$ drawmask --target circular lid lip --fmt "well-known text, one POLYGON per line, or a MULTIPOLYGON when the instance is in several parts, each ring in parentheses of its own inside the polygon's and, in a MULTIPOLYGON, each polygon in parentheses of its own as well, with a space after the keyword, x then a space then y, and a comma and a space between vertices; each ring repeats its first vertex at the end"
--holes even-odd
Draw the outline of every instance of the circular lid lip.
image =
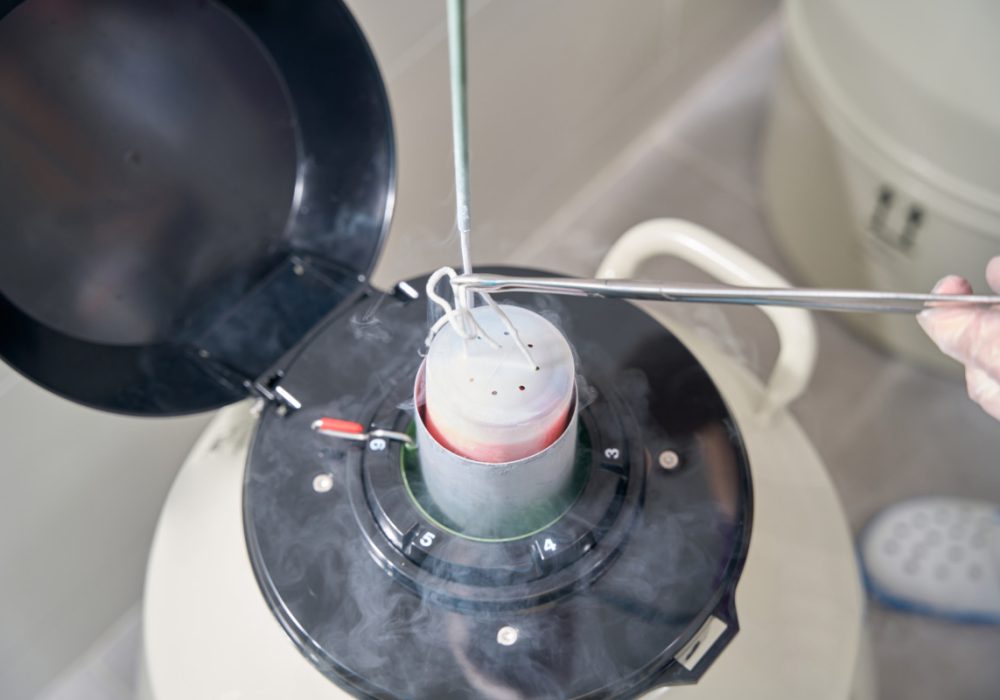
MULTIPOLYGON (((288 248, 284 259, 263 277, 283 277, 285 270, 305 268, 315 273, 312 307, 286 329, 286 341, 264 356, 253 357, 241 368, 241 357, 214 357, 190 338, 178 337, 147 344, 103 343, 77 338, 32 317, 0 290, 0 357, 23 376, 64 398, 100 410, 140 416, 184 415, 217 408, 250 395, 260 374, 292 349, 321 318, 353 300, 374 269, 387 236, 395 204, 396 146, 387 91, 376 59, 358 23, 342 0, 320 5, 268 1, 246 5, 230 0, 219 0, 214 4, 240 23, 275 69, 289 102, 294 123, 296 160, 292 202, 280 236, 288 248), (342 168, 338 158, 347 139, 372 146, 361 161, 368 164, 362 203, 345 207, 326 187, 342 168), (346 76, 337 84, 360 86, 364 91, 347 97, 323 90, 334 78, 315 65, 320 52, 346 76), (344 130, 339 117, 349 112, 365 115, 366 135, 344 130), (349 251, 337 254, 337 224, 361 234, 350 241, 349 251), (301 207, 309 198, 335 201, 323 211, 321 206, 301 207), (324 52, 309 51, 310 45, 326 47, 324 52), (313 142, 327 149, 318 157, 313 142), (324 305, 323 289, 331 303, 324 305)), ((0 4, 0 19, 23 4, 23 0, 0 4)), ((242 291, 250 293, 267 280, 257 278, 242 291)), ((234 314, 228 306, 218 315, 224 321, 234 314)), ((281 301, 297 302, 279 290, 274 293, 281 301)), ((340 180, 365 180, 341 175, 340 180)))
MULTIPOLYGON (((351 372, 344 370, 345 364, 324 346, 334 325, 344 323, 345 317, 331 319, 288 369, 288 386, 303 399, 304 409, 284 415, 271 409, 265 410, 255 428, 243 480, 243 523, 255 577, 272 612, 301 652, 317 663, 327 678, 354 693, 388 698, 391 691, 370 674, 356 674, 357 667, 341 664, 304 620, 298 604, 322 606, 323 594, 310 587, 309 595, 285 597, 280 589, 303 582, 305 578, 284 579, 271 575, 279 569, 267 565, 268 556, 294 551, 294 557, 309 559, 309 554, 295 545, 270 520, 281 514, 296 513, 295 533, 309 539, 314 533, 343 530, 336 523, 350 523, 345 533, 358 535, 365 543, 360 547, 345 546, 345 540, 333 549, 326 548, 318 561, 328 562, 327 556, 343 552, 378 574, 370 580, 348 562, 320 570, 346 573, 344 581, 353 585, 339 590, 365 589, 366 600, 384 600, 368 582, 384 582, 398 591, 411 591, 400 584, 401 580, 388 575, 382 564, 410 566, 404 556, 390 561, 373 555, 371 536, 385 536, 373 520, 359 523, 353 512, 371 512, 358 460, 390 455, 394 473, 399 467, 398 452, 371 450, 357 442, 345 452, 342 446, 328 446, 326 466, 340 487, 324 495, 319 517, 330 520, 326 525, 310 519, 307 527, 301 527, 303 510, 292 502, 315 497, 310 487, 316 471, 306 467, 318 448, 328 445, 308 427, 318 415, 348 415, 367 424, 376 415, 373 426, 400 429, 388 416, 411 409, 400 405, 398 394, 409 394, 412 384, 405 378, 420 362, 399 355, 400 342, 380 340, 368 344, 370 351, 351 364, 351 372), (392 383, 386 374, 375 380, 379 367, 399 376, 398 383, 392 383), (304 427, 308 439, 293 438, 304 427), (379 417, 379 404, 388 410, 379 417)), ((731 553, 718 580, 683 630, 653 662, 660 670, 630 674, 615 682, 607 678, 608 697, 631 696, 664 683, 692 683, 705 673, 739 629, 734 592, 742 576, 754 525, 754 482, 741 424, 710 370, 688 346, 645 311, 622 300, 558 297, 560 307, 585 303, 589 310, 580 314, 560 311, 560 317, 571 320, 566 327, 574 346, 596 347, 573 338, 595 335, 590 319, 607 318, 608 308, 621 309, 630 319, 652 324, 650 334, 624 334, 630 341, 608 337, 598 350, 585 350, 584 364, 608 351, 629 360, 609 359, 583 373, 613 389, 607 408, 617 417, 627 414, 615 408, 624 405, 633 417, 632 396, 646 394, 641 384, 614 384, 617 374, 629 368, 656 369, 664 376, 684 379, 677 392, 686 392, 689 387, 711 388, 711 399, 691 407, 681 406, 670 395, 648 394, 658 398, 651 421, 693 434, 700 423, 721 420, 718 436, 731 446, 737 462, 723 461, 729 469, 737 469, 735 497, 739 499, 738 516, 733 521, 739 533, 724 536, 731 553), (692 671, 672 661, 713 614, 729 626, 692 671), (704 371, 676 372, 671 362, 683 356, 683 362, 694 361, 704 371), (679 349, 669 364, 659 350, 666 344, 679 349), (599 314, 589 307, 593 304, 604 305, 599 314)), ((378 309, 389 334, 407 343, 423 342, 423 336, 408 319, 423 322, 421 304, 388 298, 378 309)), ((635 578, 635 562, 646 557, 641 543, 633 545, 637 537, 652 536, 656 529, 638 527, 625 540, 628 549, 597 575, 596 586, 608 582, 608 570, 631 571, 629 578, 635 578)), ((624 449, 620 464, 635 460, 636 474, 667 478, 662 494, 677 494, 672 476, 660 469, 647 474, 646 451, 624 449)), ((641 440, 640 422, 634 419, 623 422, 626 445, 648 444, 641 440)), ((483 270, 511 275, 552 274, 537 270, 502 267, 483 270)), ((423 600, 439 602, 449 616, 456 610, 447 600, 429 595, 423 600)), ((385 629, 376 623, 357 626, 367 631, 385 629)), ((406 280, 419 289, 427 277, 406 280)), ((514 596, 502 600, 499 609, 507 610, 514 596)), ((554 605, 578 596, 569 595, 552 600, 554 605)), ((622 599, 609 596, 600 599, 612 604, 622 599)), ((378 611, 399 610, 394 606, 380 605, 378 611)), ((711 528, 693 528, 692 532, 716 532, 711 528)), ((519 624, 505 614, 503 624, 519 624)), ((515 609, 538 611, 546 606, 519 608, 515 609)), ((507 547, 510 543, 490 543, 490 547, 507 547)), ((472 585, 454 591, 471 592, 472 585)), ((393 624, 394 631, 409 629, 393 624)), ((329 635, 333 638, 346 639, 343 635, 329 635)), ((527 544, 531 538, 517 538, 527 544)), ((328 590, 338 590, 336 582, 328 590)), ((679 433, 669 431, 675 440, 679 433)), ((677 502, 686 506, 686 498, 677 502)), ((660 380, 649 379, 656 386, 660 380)))
MULTIPOLYGON (((884 60, 885 45, 873 43, 867 31, 878 24, 878 14, 887 9, 871 3, 809 3, 793 0, 783 9, 787 27, 785 42, 797 76, 822 107, 821 114, 832 130, 900 165, 918 179, 961 204, 994 215, 1000 214, 1000 174, 987 144, 994 140, 999 113, 990 115, 989 110, 952 104, 950 89, 937 89, 905 61, 884 60)), ((892 44, 903 53, 914 43, 899 39, 892 44)), ((907 4, 905 14, 919 13, 919 8, 907 4)), ((912 50, 913 59, 926 58, 912 50)))

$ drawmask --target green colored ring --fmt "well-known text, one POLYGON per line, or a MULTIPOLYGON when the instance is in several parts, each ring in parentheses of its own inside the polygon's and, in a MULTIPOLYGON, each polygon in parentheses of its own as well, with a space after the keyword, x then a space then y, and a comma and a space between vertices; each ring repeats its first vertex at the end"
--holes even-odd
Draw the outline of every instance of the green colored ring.
MULTIPOLYGON (((404 444, 400 452, 400 468, 403 482, 410 500, 424 517, 438 528, 445 532, 468 540, 485 543, 501 543, 515 541, 531 537, 549 528, 561 519, 576 503, 584 490, 585 480, 581 480, 581 484, 575 497, 567 504, 566 508, 550 521, 534 530, 525 534, 503 538, 485 538, 465 534, 443 524, 429 513, 422 505, 414 494, 407 477, 405 456, 407 451, 417 452, 416 441, 412 444, 404 444)), ((415 423, 411 422, 404 432, 415 439, 415 423)))

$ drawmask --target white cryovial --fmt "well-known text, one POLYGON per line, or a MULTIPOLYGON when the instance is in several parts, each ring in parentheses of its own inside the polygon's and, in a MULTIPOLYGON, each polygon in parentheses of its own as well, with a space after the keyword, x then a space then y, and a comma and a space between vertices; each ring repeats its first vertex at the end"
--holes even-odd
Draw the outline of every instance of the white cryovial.
POLYGON ((575 368, 570 346, 560 331, 551 323, 537 313, 520 307, 503 305, 503 309, 532 357, 530 361, 517 347, 498 314, 488 306, 475 307, 471 312, 484 331, 502 347, 497 348, 481 337, 467 340, 460 337, 450 325, 444 326, 431 343, 426 360, 424 396, 426 404, 424 417, 429 431, 443 446, 464 457, 481 462, 495 463, 512 462, 539 452, 553 443, 564 431, 568 423, 575 394, 575 368))
POLYGON ((464 340, 449 326, 443 327, 433 341, 415 382, 417 441, 422 476, 429 494, 439 511, 457 531, 471 537, 504 538, 519 536, 542 527, 563 513, 575 496, 575 459, 577 436, 577 416, 574 362, 570 347, 558 329, 536 313, 518 307, 502 306, 532 357, 531 361, 519 350, 495 310, 481 306, 472 311, 478 323, 502 346, 498 349, 483 338, 464 340))

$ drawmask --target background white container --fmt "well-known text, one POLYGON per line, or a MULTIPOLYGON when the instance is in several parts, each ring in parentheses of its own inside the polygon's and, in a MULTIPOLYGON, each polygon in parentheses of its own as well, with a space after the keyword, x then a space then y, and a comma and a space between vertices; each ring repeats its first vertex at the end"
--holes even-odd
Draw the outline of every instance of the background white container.
MULTIPOLYGON (((804 283, 826 286, 855 286, 904 291, 928 291, 944 274, 959 273, 981 288, 986 260, 1000 253, 1000 96, 994 69, 1000 65, 1000 4, 983 0, 942 3, 925 0, 826 3, 791 0, 785 6, 785 53, 773 101, 763 159, 764 199, 778 243, 804 283)), ((929 366, 951 369, 958 366, 940 354, 910 318, 856 315, 842 317, 863 334, 884 347, 929 366)))

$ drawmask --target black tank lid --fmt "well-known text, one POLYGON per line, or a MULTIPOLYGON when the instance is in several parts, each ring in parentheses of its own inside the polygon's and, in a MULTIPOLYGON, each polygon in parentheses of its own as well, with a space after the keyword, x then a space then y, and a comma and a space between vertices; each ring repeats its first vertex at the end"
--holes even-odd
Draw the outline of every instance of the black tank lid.
POLYGON ((394 194, 394 147, 388 101, 379 70, 362 33, 342 2, 94 0, 84 3, 29 0, 0 5, 0 356, 29 379, 71 400, 105 410, 142 415, 184 414, 218 407, 246 396, 254 383, 322 319, 361 288, 375 263, 389 224, 394 194))

